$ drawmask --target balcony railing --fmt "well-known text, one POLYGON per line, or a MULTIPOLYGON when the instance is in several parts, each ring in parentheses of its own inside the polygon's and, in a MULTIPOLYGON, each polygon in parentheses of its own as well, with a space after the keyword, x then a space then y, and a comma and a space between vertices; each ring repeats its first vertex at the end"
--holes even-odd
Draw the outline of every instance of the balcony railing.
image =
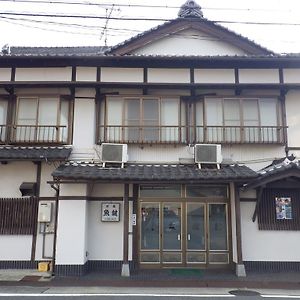
POLYGON ((99 143, 105 142, 120 143, 157 143, 168 144, 172 143, 177 144, 214 143, 227 144, 239 144, 243 143, 250 144, 284 144, 285 140, 285 136, 284 132, 287 127, 281 126, 99 126, 99 143))
POLYGON ((1 142, 13 143, 32 144, 66 144, 68 140, 68 131, 67 126, 47 125, 16 125, 4 126, 0 127, 1 131, 0 134, 1 138, 1 142), (8 136, 6 140, 7 133, 8 129, 8 136))

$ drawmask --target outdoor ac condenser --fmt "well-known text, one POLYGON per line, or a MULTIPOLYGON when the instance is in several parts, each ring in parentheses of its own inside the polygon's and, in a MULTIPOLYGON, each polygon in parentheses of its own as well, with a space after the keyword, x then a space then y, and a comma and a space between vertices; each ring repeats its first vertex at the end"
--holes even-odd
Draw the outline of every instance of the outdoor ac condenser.
POLYGON ((101 148, 101 159, 103 163, 123 163, 127 162, 128 158, 127 151, 127 144, 122 144, 106 143, 102 143, 101 148))
POLYGON ((219 144, 195 144, 194 149, 194 155, 195 163, 202 164, 219 164, 222 162, 221 145, 219 144))

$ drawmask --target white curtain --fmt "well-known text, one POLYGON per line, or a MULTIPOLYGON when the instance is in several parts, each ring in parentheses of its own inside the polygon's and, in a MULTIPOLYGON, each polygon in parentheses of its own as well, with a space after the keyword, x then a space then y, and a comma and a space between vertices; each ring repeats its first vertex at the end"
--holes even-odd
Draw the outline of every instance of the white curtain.
POLYGON ((175 142, 179 141, 179 129, 180 131, 179 122, 179 101, 178 99, 170 98, 163 98, 161 102, 161 126, 162 124, 161 131, 161 141, 166 142, 175 142))

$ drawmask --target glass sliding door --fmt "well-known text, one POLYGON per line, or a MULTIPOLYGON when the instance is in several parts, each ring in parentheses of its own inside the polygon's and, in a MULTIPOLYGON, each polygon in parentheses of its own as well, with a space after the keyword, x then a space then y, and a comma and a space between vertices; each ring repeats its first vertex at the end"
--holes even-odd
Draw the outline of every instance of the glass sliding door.
POLYGON ((208 226, 209 246, 208 251, 209 259, 208 263, 214 264, 229 263, 228 242, 227 214, 227 205, 223 203, 219 204, 208 204, 208 226))
POLYGON ((186 231, 187 233, 186 238, 187 242, 186 249, 186 260, 187 264, 191 264, 200 263, 202 264, 206 262, 206 242, 205 209, 205 205, 200 203, 187 203, 186 218, 186 231))
POLYGON ((162 249, 163 253, 163 257, 162 259, 163 263, 182 263, 182 225, 181 227, 182 214, 181 203, 163 203, 163 214, 162 218, 163 222, 163 228, 162 233, 163 245, 162 249))
POLYGON ((140 250, 141 248, 140 257, 140 261, 143 263, 160 263, 160 203, 142 203, 141 210, 141 225, 140 229, 141 231, 140 250))

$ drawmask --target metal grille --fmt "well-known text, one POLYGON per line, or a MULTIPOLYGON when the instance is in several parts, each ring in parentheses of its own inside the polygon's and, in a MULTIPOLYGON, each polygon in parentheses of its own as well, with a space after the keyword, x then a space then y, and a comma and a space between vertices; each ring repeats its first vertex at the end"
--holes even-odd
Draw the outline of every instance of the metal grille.
POLYGON ((36 228, 37 224, 38 198, 34 197, 28 198, 0 198, 0 234, 5 235, 29 235, 33 234, 36 228))

